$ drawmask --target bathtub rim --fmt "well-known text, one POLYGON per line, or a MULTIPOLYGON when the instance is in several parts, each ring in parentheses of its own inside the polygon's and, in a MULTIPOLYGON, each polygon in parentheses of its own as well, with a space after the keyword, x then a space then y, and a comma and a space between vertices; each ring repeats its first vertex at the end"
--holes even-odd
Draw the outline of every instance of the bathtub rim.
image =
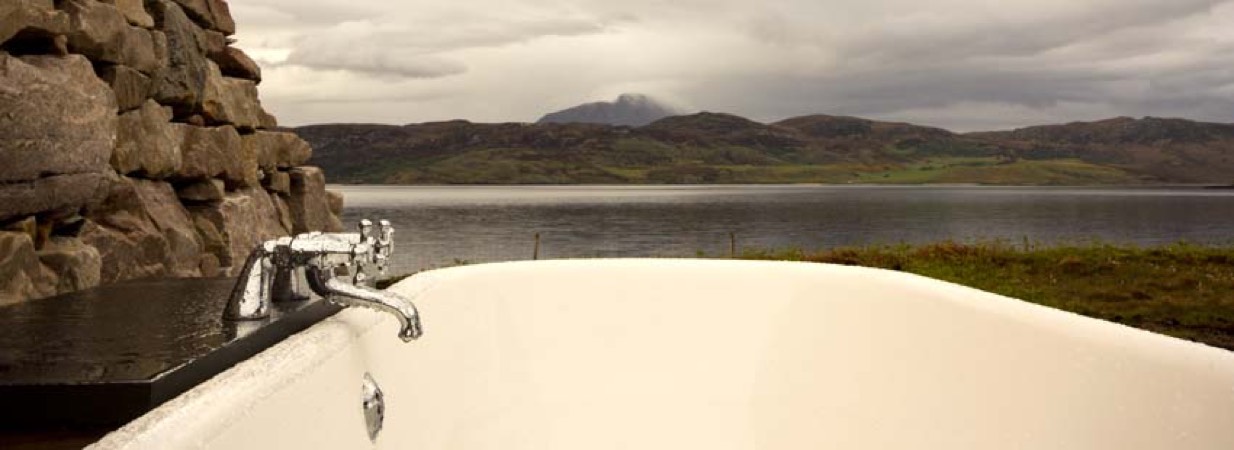
MULTIPOLYGON (((703 269, 722 266, 744 266, 765 270, 834 271, 844 275, 863 275, 879 282, 903 283, 919 289, 936 289, 940 294, 938 299, 960 307, 1047 326, 1050 331, 1099 344, 1133 347, 1147 357, 1194 366, 1204 366, 1234 374, 1234 352, 1044 306, 949 282, 909 273, 874 268, 803 262, 695 259, 588 259, 584 260, 548 260, 489 263, 429 270, 411 276, 389 287, 417 302, 442 285, 487 273, 536 269, 563 270, 629 269, 644 270, 667 269, 703 269)), ((394 318, 366 309, 346 309, 234 366, 107 435, 87 448, 97 450, 147 448, 209 447, 212 436, 220 435, 244 418, 243 412, 291 386, 283 380, 313 371, 318 366, 335 357, 383 324, 395 329, 394 318), (281 376, 271 376, 272 369, 277 369, 281 376)), ((432 333, 432 318, 424 317, 426 333, 432 333)))

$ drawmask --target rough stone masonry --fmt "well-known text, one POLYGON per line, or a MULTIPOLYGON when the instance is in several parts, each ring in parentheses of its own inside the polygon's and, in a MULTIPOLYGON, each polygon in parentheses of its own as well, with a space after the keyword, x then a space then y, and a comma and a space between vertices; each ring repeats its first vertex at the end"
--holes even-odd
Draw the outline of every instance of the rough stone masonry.
POLYGON ((309 231, 339 231, 340 197, 326 191, 324 174, 317 168, 303 166, 311 155, 311 146, 291 133, 278 131, 276 121, 258 102, 261 68, 231 43, 236 26, 225 0, 0 0, 0 306, 126 280, 151 277, 206 277, 233 274, 253 247, 265 239, 309 231))

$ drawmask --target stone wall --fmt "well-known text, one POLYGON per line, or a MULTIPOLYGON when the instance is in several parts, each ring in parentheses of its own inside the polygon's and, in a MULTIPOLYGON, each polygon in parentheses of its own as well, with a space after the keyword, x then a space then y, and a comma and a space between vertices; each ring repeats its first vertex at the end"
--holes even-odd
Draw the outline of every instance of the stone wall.
POLYGON ((265 239, 313 230, 338 231, 341 201, 326 192, 324 176, 318 168, 302 167, 311 155, 311 146, 291 133, 277 131, 276 121, 259 103, 260 67, 231 43, 236 27, 224 0, 0 0, 0 305, 49 296, 118 281, 150 277, 207 277, 232 274, 254 246, 265 239))

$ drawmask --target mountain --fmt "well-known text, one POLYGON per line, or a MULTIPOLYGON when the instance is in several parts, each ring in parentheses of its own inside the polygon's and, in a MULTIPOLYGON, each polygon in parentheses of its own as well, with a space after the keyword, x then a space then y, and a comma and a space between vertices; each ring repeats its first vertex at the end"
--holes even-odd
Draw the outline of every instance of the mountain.
POLYGON ((679 110, 661 103, 647 96, 639 94, 622 94, 615 102, 599 102, 589 103, 547 114, 536 123, 586 123, 636 127, 646 125, 662 118, 680 114, 679 110))
POLYGON ((706 112, 664 118, 640 127, 582 123, 484 124, 456 121, 399 126, 343 124, 301 127, 293 130, 315 147, 312 164, 328 169, 336 181, 347 183, 437 184, 708 183, 970 183, 1005 185, 1079 185, 1181 183, 1224 184, 1234 183, 1234 125, 1156 118, 1120 118, 992 132, 956 133, 937 128, 840 116, 810 115, 767 124, 729 114, 706 112))
POLYGON ((1170 182, 1205 183, 1234 183, 1234 124, 1205 123, 1187 120, 1148 117, 1141 119, 1120 117, 1101 121, 1030 127, 1007 132, 990 132, 969 134, 974 138, 998 143, 1009 151, 1026 158, 1076 158, 1108 166, 1129 168, 1152 179, 1170 182))

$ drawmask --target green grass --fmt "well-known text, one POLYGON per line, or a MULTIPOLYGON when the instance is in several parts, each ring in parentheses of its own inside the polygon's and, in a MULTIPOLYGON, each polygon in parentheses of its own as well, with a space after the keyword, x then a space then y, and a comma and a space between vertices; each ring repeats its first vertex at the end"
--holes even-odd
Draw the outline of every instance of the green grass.
POLYGON ((991 156, 936 156, 905 162, 807 164, 782 161, 744 147, 666 147, 662 144, 627 139, 618 141, 614 150, 579 149, 485 148, 429 160, 380 165, 352 174, 355 181, 400 184, 720 184, 784 184, 807 183, 838 184, 906 184, 967 183, 993 185, 1102 185, 1143 183, 1142 179, 1118 168, 1097 165, 1073 159, 1024 160, 1010 161, 991 156))
POLYGON ((1182 244, 1150 248, 1097 244, 1048 247, 1016 245, 1004 242, 965 244, 947 242, 920 246, 877 246, 805 252, 799 250, 749 251, 740 256, 747 259, 804 261, 874 267, 908 272, 957 283, 1051 307, 1227 349, 1234 350, 1234 247, 1206 247, 1182 244))
POLYGON ((640 182, 646 180, 649 169, 645 168, 608 167, 603 168, 615 176, 630 182, 640 182))
POLYGON ((832 184, 897 184, 968 183, 994 185, 1073 185, 1138 184, 1144 181, 1122 170, 1089 164, 1078 160, 1026 160, 1008 162, 989 157, 939 157, 922 162, 897 165, 826 164, 822 165, 780 163, 776 164, 712 165, 697 163, 680 163, 656 168, 632 166, 602 168, 614 177, 628 183, 645 183, 649 184, 697 182, 767 184, 817 183, 832 184))
POLYGON ((992 185, 1090 185, 1113 184, 1136 184, 1143 181, 1133 175, 1119 169, 1096 165, 1073 159, 1007 161, 992 157, 938 157, 922 162, 887 168, 860 168, 852 181, 860 183, 889 184, 970 183, 992 185))
POLYGON ((1090 185, 1113 184, 1133 184, 1143 182, 1143 180, 1120 169, 1092 164, 1075 159, 1056 159, 1054 160, 1022 160, 1011 163, 984 167, 958 167, 939 179, 943 182, 972 182, 993 185, 1090 185))

